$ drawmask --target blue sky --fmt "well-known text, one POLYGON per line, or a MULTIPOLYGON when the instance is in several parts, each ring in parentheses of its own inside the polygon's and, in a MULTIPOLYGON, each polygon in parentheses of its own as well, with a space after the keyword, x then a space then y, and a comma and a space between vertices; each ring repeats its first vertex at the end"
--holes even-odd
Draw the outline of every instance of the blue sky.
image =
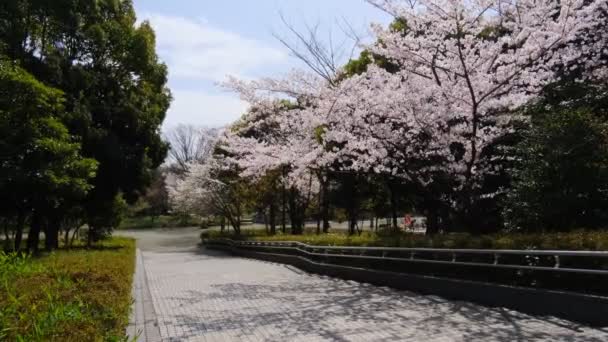
POLYGON ((236 96, 217 86, 228 74, 248 79, 266 76, 278 76, 294 68, 304 68, 278 41, 272 33, 288 37, 280 18, 280 12, 292 24, 298 28, 317 23, 321 25, 319 31, 323 36, 332 36, 335 43, 347 39, 341 28, 345 19, 361 36, 370 38, 369 26, 372 22, 385 24, 390 21, 390 17, 362 0, 163 0, 134 0, 135 6, 139 20, 149 19, 157 34, 157 50, 161 58, 169 66, 169 83, 174 99, 163 128, 167 129, 180 123, 185 123, 203 126, 223 126, 237 119, 248 106, 236 96))

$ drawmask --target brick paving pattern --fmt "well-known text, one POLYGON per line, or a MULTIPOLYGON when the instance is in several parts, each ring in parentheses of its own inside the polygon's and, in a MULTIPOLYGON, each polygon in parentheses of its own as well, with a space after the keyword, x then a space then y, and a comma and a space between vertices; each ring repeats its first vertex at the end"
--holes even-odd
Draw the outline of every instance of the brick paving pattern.
POLYGON ((146 251, 142 253, 147 281, 162 341, 385 341, 577 341, 608 342, 608 329, 592 328, 552 317, 534 317, 510 310, 484 307, 465 302, 448 301, 434 296, 423 296, 407 292, 309 274, 289 266, 228 256, 214 251, 197 250, 185 252, 168 252, 146 251))

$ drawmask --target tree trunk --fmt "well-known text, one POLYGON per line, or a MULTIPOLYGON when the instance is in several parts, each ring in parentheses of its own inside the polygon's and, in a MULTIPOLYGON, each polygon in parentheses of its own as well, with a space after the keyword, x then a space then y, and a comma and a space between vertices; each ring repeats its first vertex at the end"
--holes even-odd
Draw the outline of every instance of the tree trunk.
POLYGON ((275 202, 273 197, 273 199, 270 205, 269 212, 270 235, 275 235, 276 233, 276 206, 275 202))
POLYGON ((286 232, 286 205, 287 207, 286 199, 286 189, 284 183, 282 186, 282 213, 281 211, 282 217, 282 231, 284 235, 286 232))
POLYGON ((21 211, 18 215, 17 222, 15 229, 14 250, 18 253, 21 249, 21 245, 23 237, 23 232, 25 224, 25 216, 21 211))
MULTIPOLYGON (((318 208, 316 220, 316 233, 318 236, 321 232, 321 221, 323 209, 323 203, 322 205, 323 199, 323 191, 321 190, 318 195, 318 208)), ((318 177, 321 182, 321 185, 322 183, 322 177, 318 177)), ((323 187, 322 185, 320 186, 323 187)))
POLYGON ((94 227, 90 226, 87 232, 87 248, 91 248, 92 246, 93 240, 93 236, 95 229, 94 227))
POLYGON ((7 218, 4 222, 3 229, 5 237, 4 245, 3 249, 7 252, 10 250, 11 246, 11 239, 9 233, 9 227, 8 229, 9 224, 9 220, 7 218))
POLYGON ((434 208, 427 210, 426 231, 426 235, 431 236, 436 234, 439 232, 438 211, 434 208))
POLYGON ((330 227, 329 222, 329 204, 330 206, 329 197, 329 183, 326 179, 321 185, 322 185, 321 189, 322 195, 322 209, 321 213, 323 224, 323 231, 324 233, 328 233, 330 227))
POLYGON ((291 223, 291 233, 297 235, 303 234, 305 222, 305 213, 306 207, 298 203, 298 193, 295 189, 291 189, 289 195, 289 216, 291 223))
POLYGON ((71 245, 70 244, 69 235, 70 229, 67 225, 64 230, 64 248, 66 248, 71 245))
POLYGON ((236 235, 240 235, 241 233, 241 220, 240 216, 238 216, 234 219, 233 226, 236 235))
POLYGON ((355 227, 357 223, 357 222, 356 218, 349 217, 349 223, 348 234, 350 235, 354 235, 355 233, 356 228, 355 227))
POLYGON ((353 198, 348 209, 348 210, 349 232, 348 230, 349 235, 354 235, 357 227, 358 218, 357 211, 357 204, 356 202, 353 198))
POLYGON ((291 234, 299 234, 298 228, 298 224, 296 214, 297 209, 296 208, 296 202, 295 195, 293 190, 289 190, 289 217, 291 225, 291 234))
POLYGON ((49 252, 53 250, 53 240, 52 223, 48 219, 43 225, 43 229, 45 240, 44 238, 45 249, 48 253, 49 252))
POLYGON ((45 232, 45 248, 48 252, 58 248, 59 234, 59 228, 61 220, 57 217, 53 217, 53 218, 47 221, 45 227, 46 227, 45 232))
POLYGON ((392 227, 394 231, 398 231, 397 212, 397 205, 398 207, 395 191, 392 182, 388 181, 388 187, 390 195, 390 206, 392 223, 392 227))
POLYGON ((70 241, 69 246, 72 247, 77 236, 79 236, 80 226, 77 226, 74 231, 74 233, 73 233, 70 241))
POLYGON ((343 186, 347 192, 342 195, 346 197, 345 207, 349 224, 348 231, 348 235, 353 235, 357 224, 359 205, 359 195, 360 195, 358 187, 359 183, 358 180, 358 176, 353 174, 349 174, 345 177, 343 186))
POLYGON ((242 214, 240 205, 240 201, 237 206, 236 213, 236 234, 239 235, 241 234, 241 222, 242 214))
POLYGON ((40 215, 36 211, 32 217, 32 221, 30 227, 29 234, 28 232, 27 247, 28 251, 34 254, 38 254, 38 247, 41 229, 42 224, 40 215))

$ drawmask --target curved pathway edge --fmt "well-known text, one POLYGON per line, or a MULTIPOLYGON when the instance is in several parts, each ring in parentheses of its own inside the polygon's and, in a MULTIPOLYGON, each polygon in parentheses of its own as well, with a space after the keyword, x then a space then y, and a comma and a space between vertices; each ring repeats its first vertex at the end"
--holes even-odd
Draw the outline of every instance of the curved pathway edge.
POLYGON ((143 342, 158 342, 162 341, 152 298, 149 289, 141 250, 138 248, 136 252, 136 260, 135 273, 133 279, 133 287, 132 291, 133 301, 130 320, 127 330, 127 336, 132 340, 143 342))

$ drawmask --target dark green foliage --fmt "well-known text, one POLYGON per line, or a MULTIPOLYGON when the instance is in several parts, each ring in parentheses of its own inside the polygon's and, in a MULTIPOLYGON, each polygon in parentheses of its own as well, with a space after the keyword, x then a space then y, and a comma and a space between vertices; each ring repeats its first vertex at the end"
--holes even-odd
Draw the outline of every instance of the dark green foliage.
POLYGON ((373 54, 368 50, 363 50, 360 55, 358 59, 351 59, 344 67, 343 73, 338 76, 338 79, 341 80, 351 77, 355 75, 359 75, 367 71, 367 66, 373 63, 379 67, 389 72, 397 72, 399 69, 398 65, 395 64, 389 60, 382 56, 373 54))
POLYGON ((162 228, 198 227, 207 227, 207 221, 201 219, 191 215, 162 215, 160 216, 143 216, 127 217, 122 220, 120 226, 116 229, 139 229, 162 228))
POLYGON ((505 215, 510 228, 531 231, 540 229, 553 230, 568 230, 581 227, 592 228, 603 227, 608 219, 606 211, 608 204, 608 125, 595 114, 583 109, 563 109, 536 117, 531 128, 524 134, 524 138, 517 148, 519 160, 515 174, 515 181, 506 202, 505 215))
MULTIPOLYGON (((39 98, 45 106, 46 117, 37 121, 22 121, 23 132, 43 131, 56 141, 69 138, 63 145, 46 140, 36 146, 44 147, 48 153, 67 153, 66 148, 78 151, 90 165, 79 167, 57 159, 52 159, 79 174, 97 164, 94 179, 70 184, 68 180, 59 178, 44 163, 44 155, 31 156, 38 164, 28 166, 34 171, 81 194, 84 188, 89 192, 77 202, 83 210, 72 210, 72 206, 65 206, 56 201, 47 205, 54 208, 54 217, 39 210, 34 213, 31 206, 22 210, 7 210, 1 214, 18 225, 29 224, 35 229, 59 229, 66 221, 63 217, 69 213, 80 212, 94 232, 105 232, 119 224, 122 196, 130 203, 134 203, 154 177, 152 171, 160 165, 165 158, 167 147, 160 137, 160 128, 171 99, 167 84, 167 69, 156 57, 154 32, 147 21, 137 26, 132 2, 128 0, 63 0, 49 1, 27 0, 13 0, 0 2, 0 59, 18 65, 31 75, 27 82, 34 81, 40 83, 32 91, 41 92, 46 86, 57 90, 42 92, 39 98)), ((1 100, 26 99, 29 95, 27 89, 6 87, 1 100)), ((10 103, 3 103, 7 115, 19 116, 17 110, 34 114, 38 107, 13 108, 10 103)), ((50 189, 42 187, 35 193, 48 202, 50 189)), ((19 147, 19 141, 5 141, 5 152, 19 147)), ((24 206, 23 202, 13 201, 20 206, 24 206)))
POLYGON ((394 31, 395 32, 401 32, 404 34, 406 34, 408 30, 408 26, 406 18, 398 17, 389 25, 390 30, 394 31))
POLYGON ((99 203, 92 215, 90 213, 87 219, 89 224, 88 235, 89 246, 92 242, 96 242, 109 236, 114 228, 119 226, 127 211, 127 204, 122 195, 120 193, 115 195, 114 199, 111 201, 104 201, 99 203))
MULTIPOLYGON (((74 141, 60 119, 64 109, 63 103, 64 99, 61 91, 45 86, 21 68, 2 62, 0 66, 0 148, 2 155, 0 166, 0 194, 3 207, 1 214, 6 217, 17 216, 19 223, 17 234, 21 234, 25 217, 31 214, 39 224, 42 217, 47 217, 50 222, 56 213, 82 199, 91 188, 90 181, 95 175, 97 164, 95 160, 81 157, 80 144, 74 141)), ((57 229, 51 229, 47 232, 49 247, 57 247, 57 229)), ((31 245, 37 247, 37 234, 30 234, 31 245)), ((15 249, 19 249, 20 245, 16 243, 15 249)))
POLYGON ((130 216, 151 216, 152 218, 167 214, 170 208, 168 194, 165 181, 165 173, 159 169, 154 172, 152 182, 145 191, 145 193, 139 199, 130 209, 130 216))
POLYGON ((367 70, 367 66, 373 62, 372 55, 369 50, 365 50, 360 53, 359 59, 351 59, 344 67, 345 78, 354 75, 359 75, 363 73, 367 70))
MULTIPOLYGON (((343 73, 338 77, 340 80, 364 73, 369 65, 373 63, 389 72, 395 72, 399 70, 399 66, 386 59, 385 57, 373 53, 368 50, 363 50, 357 59, 352 59, 347 62, 343 69, 343 73)), ((390 25, 389 27, 392 31, 407 33, 408 29, 407 23, 404 18, 396 18, 390 25)))

